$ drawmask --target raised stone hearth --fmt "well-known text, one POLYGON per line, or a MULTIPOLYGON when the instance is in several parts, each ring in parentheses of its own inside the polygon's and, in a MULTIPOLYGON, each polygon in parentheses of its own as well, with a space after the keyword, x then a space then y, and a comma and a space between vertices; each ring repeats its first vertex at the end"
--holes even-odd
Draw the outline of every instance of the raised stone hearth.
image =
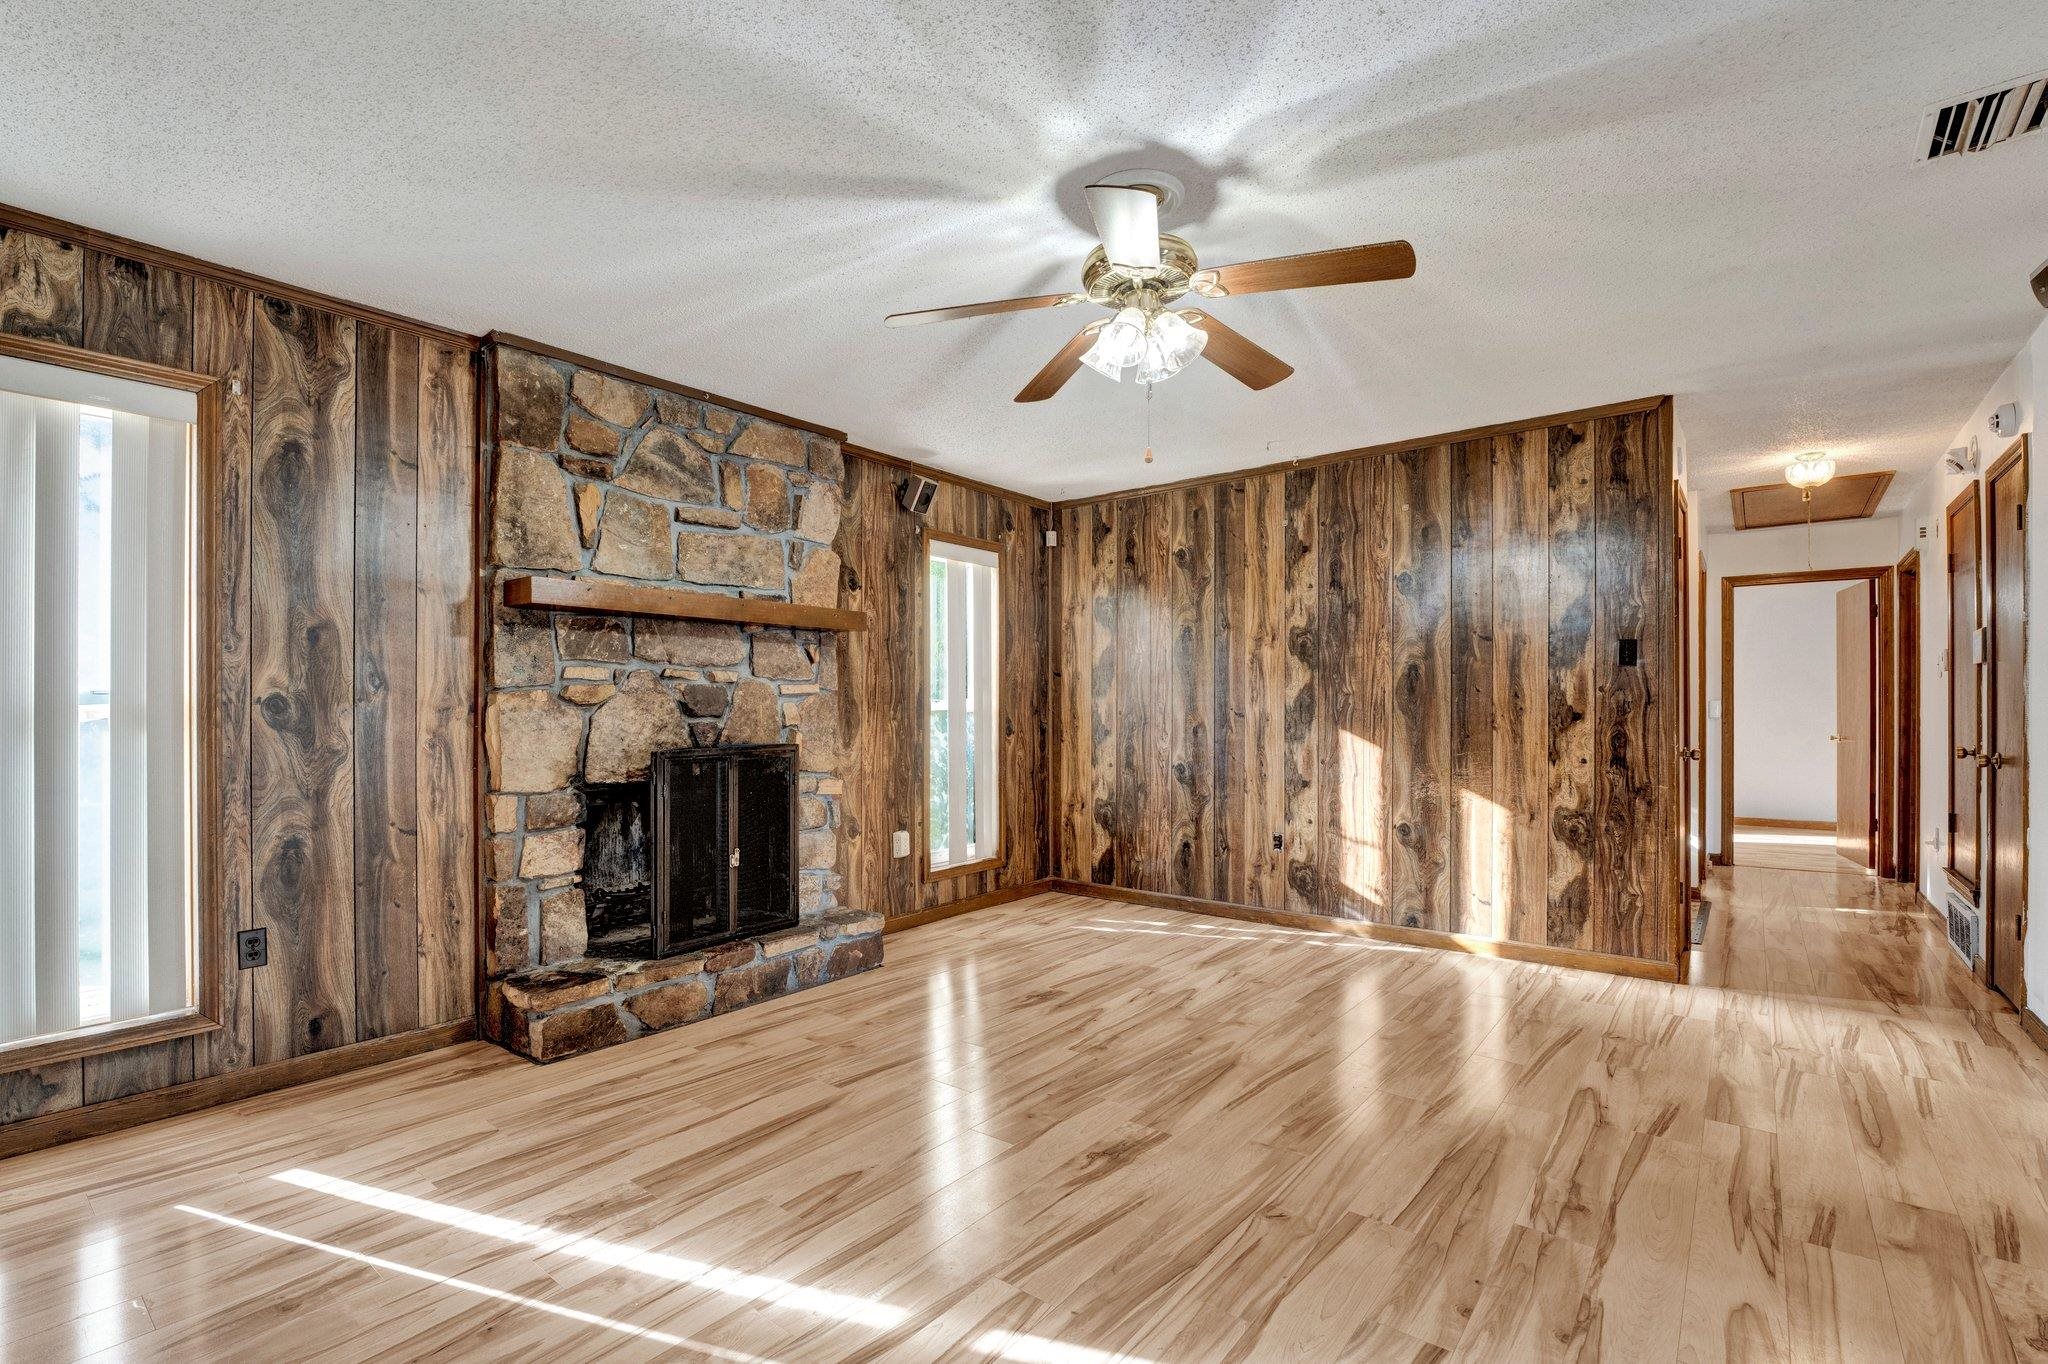
POLYGON ((489 632, 484 726, 487 772, 486 1035, 535 1060, 554 1060, 873 968, 882 962, 881 917, 839 904, 838 858, 842 792, 837 638, 832 632, 505 606, 504 580, 533 573, 831 606, 838 604, 842 564, 831 543, 838 531, 843 458, 834 440, 501 343, 490 347, 496 420, 490 436, 489 632), (798 746, 798 927, 654 962, 621 947, 601 953, 615 902, 606 800, 623 785, 646 782, 652 753, 665 749, 781 743, 798 746))
POLYGON ((882 916, 853 910, 831 914, 792 929, 655 961, 584 958, 507 977, 499 985, 505 1008, 505 1045, 538 1061, 549 1061, 746 1006, 880 965, 882 916))

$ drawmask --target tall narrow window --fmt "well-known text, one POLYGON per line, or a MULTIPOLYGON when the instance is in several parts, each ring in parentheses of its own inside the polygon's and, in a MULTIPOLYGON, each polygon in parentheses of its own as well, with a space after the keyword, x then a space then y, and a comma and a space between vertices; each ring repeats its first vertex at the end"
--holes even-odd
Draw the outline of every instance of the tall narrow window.
POLYGON ((1000 819, 996 800, 997 756, 1000 721, 996 706, 998 642, 998 552, 994 546, 959 541, 932 533, 928 540, 927 588, 929 657, 928 676, 928 863, 934 872, 993 861, 1000 856, 1000 819))
POLYGON ((0 1046, 191 1009, 195 1004, 190 799, 194 768, 190 708, 194 396, 189 393, 0 356, 0 1046))

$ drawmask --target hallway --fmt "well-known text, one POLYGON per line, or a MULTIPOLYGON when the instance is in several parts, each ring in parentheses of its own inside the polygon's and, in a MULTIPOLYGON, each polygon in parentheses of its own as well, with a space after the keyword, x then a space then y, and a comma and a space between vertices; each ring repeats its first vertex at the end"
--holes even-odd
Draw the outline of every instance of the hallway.
POLYGON ((778 1002, 543 1068, 476 1044, 18 1159, 0 1190, 0 1330, 24 1358, 481 1356, 1152 1361, 1344 1358, 2010 1360, 2039 1357, 2048 1292, 2048 1063, 2007 1010, 1964 973, 1905 891, 1858 877, 1738 867, 1715 874, 1709 932, 1689 987, 1048 894, 894 936, 886 969, 830 986, 832 1010, 778 1002))

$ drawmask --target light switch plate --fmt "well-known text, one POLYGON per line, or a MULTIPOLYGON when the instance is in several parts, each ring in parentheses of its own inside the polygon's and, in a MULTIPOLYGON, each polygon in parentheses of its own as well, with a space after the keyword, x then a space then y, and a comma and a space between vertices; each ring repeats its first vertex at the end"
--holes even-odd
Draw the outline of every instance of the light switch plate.
POLYGON ((892 855, 896 858, 908 857, 910 850, 910 836, 908 831, 897 830, 892 834, 892 855))

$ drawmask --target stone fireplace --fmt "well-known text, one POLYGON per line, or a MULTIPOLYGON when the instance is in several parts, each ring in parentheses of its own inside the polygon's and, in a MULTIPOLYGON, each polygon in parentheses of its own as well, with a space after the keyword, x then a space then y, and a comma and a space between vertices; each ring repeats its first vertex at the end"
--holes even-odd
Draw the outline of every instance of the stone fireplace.
MULTIPOLYGON (((555 1060, 867 970, 882 962, 881 916, 839 903, 840 764, 837 634, 825 630, 506 605, 506 582, 535 575, 821 606, 838 603, 841 452, 835 440, 502 342, 489 346, 491 524, 485 588, 493 606, 486 659, 486 1034, 534 1060, 555 1060), (707 936, 704 948, 658 954, 651 929, 659 832, 649 785, 658 752, 682 756, 774 749, 791 755, 793 924, 707 936)), ((719 831, 699 821, 671 820, 671 833, 698 862, 719 831)), ((759 833, 760 811, 742 824, 759 833)))

